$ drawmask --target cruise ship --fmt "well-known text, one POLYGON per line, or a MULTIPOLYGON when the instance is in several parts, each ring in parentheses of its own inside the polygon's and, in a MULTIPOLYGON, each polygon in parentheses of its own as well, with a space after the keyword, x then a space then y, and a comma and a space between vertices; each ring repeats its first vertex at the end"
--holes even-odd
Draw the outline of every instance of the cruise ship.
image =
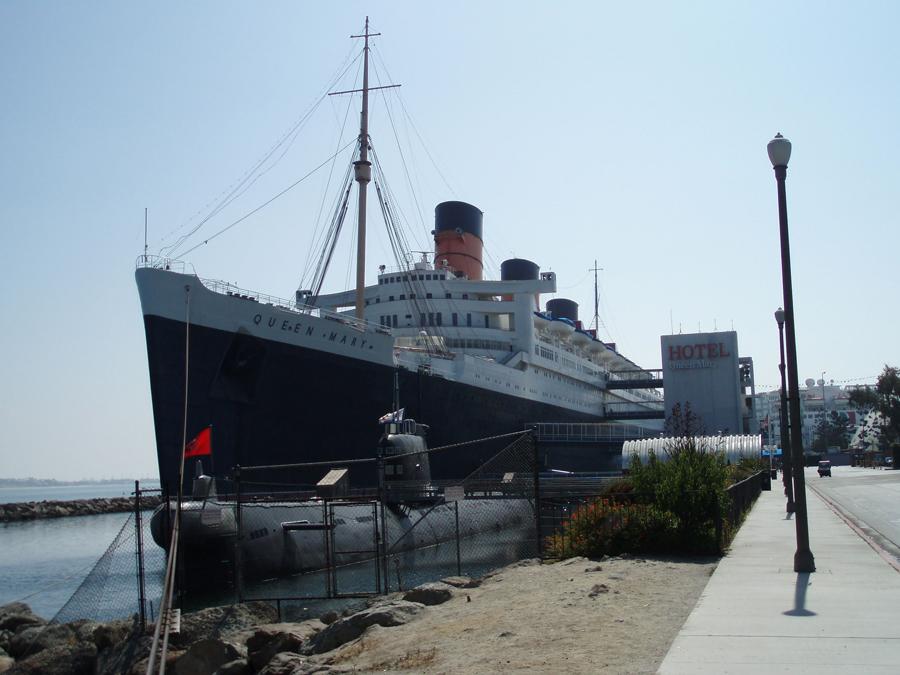
MULTIPOLYGON (((662 400, 656 390, 627 387, 643 370, 581 325, 576 302, 557 297, 557 275, 524 258, 503 261, 499 280, 483 279, 484 216, 476 206, 456 200, 436 205, 433 252, 414 255, 404 249, 402 235, 397 235, 398 262, 378 268, 377 283, 365 285, 365 222, 367 185, 374 182, 367 122, 368 76, 364 76, 360 131, 349 182, 357 184, 360 216, 356 287, 340 293, 320 294, 316 288, 298 290, 293 298, 281 299, 199 277, 188 262, 143 254, 138 260, 136 275, 146 333, 153 412, 161 483, 174 489, 181 475, 185 442, 211 426, 212 454, 206 473, 228 477, 235 467, 277 467, 253 473, 253 481, 272 485, 286 478, 279 465, 371 458, 380 436, 379 419, 401 407, 405 415, 429 427, 428 446, 435 448, 511 433, 539 423, 596 423, 628 418, 640 426, 638 435, 659 435, 662 400)), ((478 444, 431 456, 434 478, 465 477, 490 457, 491 444, 478 444)), ((313 484, 327 470, 316 467, 289 480, 313 484)), ((351 473, 356 484, 372 483, 369 474, 355 467, 351 473)), ((378 189, 382 214, 393 210, 378 189)), ((369 33, 364 44, 367 68, 369 33)))

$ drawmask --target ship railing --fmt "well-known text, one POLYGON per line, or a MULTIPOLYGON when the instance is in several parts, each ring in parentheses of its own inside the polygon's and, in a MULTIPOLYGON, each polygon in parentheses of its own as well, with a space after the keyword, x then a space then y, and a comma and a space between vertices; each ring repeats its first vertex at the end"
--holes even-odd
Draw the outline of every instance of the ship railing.
POLYGON ((282 298, 244 289, 243 289, 232 283, 214 279, 200 279, 204 286, 208 289, 221 294, 240 298, 290 311, 298 311, 291 301, 282 298))
POLYGON ((411 260, 407 265, 385 266, 384 270, 379 270, 379 274, 430 273, 439 272, 446 272, 449 278, 456 278, 456 269, 448 264, 439 266, 428 263, 428 267, 416 267, 422 262, 411 260))
MULTIPOLYGON (((209 290, 220 294, 274 307, 285 311, 332 320, 354 327, 362 332, 377 332, 390 335, 390 329, 377 323, 358 319, 351 315, 337 313, 317 307, 298 303, 278 297, 240 288, 235 284, 221 280, 200 278, 200 282, 209 290)), ((188 273, 196 275, 191 264, 182 261, 155 256, 142 256, 137 261, 137 267, 149 267, 182 273, 188 273)))
POLYGON ((627 439, 642 438, 648 436, 658 436, 659 431, 653 431, 639 425, 607 422, 603 423, 541 423, 526 425, 535 428, 538 442, 545 441, 588 442, 617 441, 627 439))
POLYGON ((152 255, 142 255, 137 258, 136 265, 137 268, 150 268, 176 272, 175 273, 196 275, 193 265, 184 261, 167 257, 152 255))

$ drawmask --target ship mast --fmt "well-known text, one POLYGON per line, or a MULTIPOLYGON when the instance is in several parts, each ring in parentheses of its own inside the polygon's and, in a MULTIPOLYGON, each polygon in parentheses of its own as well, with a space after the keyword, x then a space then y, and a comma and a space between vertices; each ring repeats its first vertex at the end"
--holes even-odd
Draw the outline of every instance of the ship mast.
POLYGON ((598 271, 602 271, 602 268, 597 268, 597 262, 595 259, 595 266, 590 271, 594 271, 594 279, 595 283, 594 294, 594 313, 593 324, 597 334, 596 336, 599 340, 599 292, 598 277, 597 275, 598 271))
POLYGON ((369 34, 369 20, 367 16, 364 35, 350 36, 354 38, 365 37, 364 50, 364 62, 361 117, 359 141, 360 147, 360 159, 354 163, 355 169, 355 179, 359 184, 358 211, 356 297, 355 309, 356 319, 364 320, 365 264, 367 187, 371 179, 371 164, 368 160, 368 98, 369 86, 368 73, 369 51, 369 37, 381 34, 369 34))

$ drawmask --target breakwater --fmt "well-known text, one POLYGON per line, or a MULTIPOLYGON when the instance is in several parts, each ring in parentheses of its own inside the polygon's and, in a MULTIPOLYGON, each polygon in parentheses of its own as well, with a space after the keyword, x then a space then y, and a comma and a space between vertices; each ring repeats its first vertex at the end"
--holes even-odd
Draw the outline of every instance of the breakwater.
MULTIPOLYGON (((134 497, 114 497, 112 498, 82 499, 67 501, 60 501, 54 500, 48 501, 0 504, 0 523, 16 522, 43 519, 131 512, 135 509, 134 497)), ((141 496, 141 510, 153 509, 162 503, 162 498, 156 495, 141 496)))

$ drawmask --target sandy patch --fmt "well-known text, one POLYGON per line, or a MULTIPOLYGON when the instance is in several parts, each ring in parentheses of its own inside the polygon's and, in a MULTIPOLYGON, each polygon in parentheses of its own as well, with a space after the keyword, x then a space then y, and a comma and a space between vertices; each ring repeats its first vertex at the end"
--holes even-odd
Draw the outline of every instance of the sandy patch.
POLYGON ((636 674, 655 673, 680 629, 696 603, 716 565, 716 558, 666 558, 589 560, 578 558, 554 564, 521 564, 507 568, 484 581, 479 588, 457 590, 452 601, 429 608, 406 626, 370 629, 362 638, 332 653, 335 665, 351 666, 361 671, 438 675, 474 675, 478 673, 545 673, 550 674, 607 673, 636 674))

